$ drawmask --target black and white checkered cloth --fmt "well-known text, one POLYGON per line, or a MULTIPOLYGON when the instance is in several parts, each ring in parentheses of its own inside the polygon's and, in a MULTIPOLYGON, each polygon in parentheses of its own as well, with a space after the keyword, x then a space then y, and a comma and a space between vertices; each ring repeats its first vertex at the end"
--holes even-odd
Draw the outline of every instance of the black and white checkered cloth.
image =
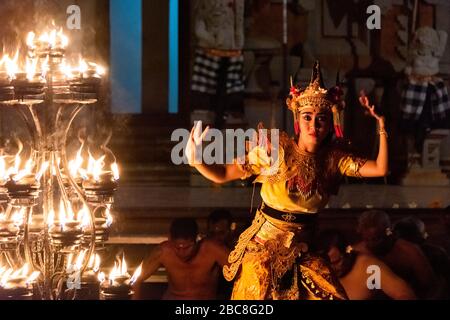
POLYGON ((401 106, 402 118, 406 120, 419 120, 421 114, 423 111, 428 92, 430 95, 432 117, 436 120, 442 120, 450 116, 450 104, 447 89, 443 80, 439 78, 435 78, 431 81, 418 81, 411 78, 405 85, 402 95, 402 104, 401 106))
POLYGON ((210 94, 216 94, 219 88, 218 87, 220 81, 224 78, 227 94, 243 92, 244 91, 243 70, 243 56, 241 55, 234 57, 221 57, 210 55, 198 49, 196 52, 193 70, 191 89, 198 92, 210 94), (220 74, 224 72, 226 74, 220 74))

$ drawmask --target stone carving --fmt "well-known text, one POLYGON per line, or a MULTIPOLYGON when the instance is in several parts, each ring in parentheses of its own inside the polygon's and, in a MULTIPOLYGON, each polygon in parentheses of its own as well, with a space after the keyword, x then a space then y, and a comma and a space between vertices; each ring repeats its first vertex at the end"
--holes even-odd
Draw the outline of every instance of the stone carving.
POLYGON ((197 39, 197 43, 199 47, 208 48, 224 49, 225 50, 242 49, 244 42, 244 0, 197 0, 195 8, 195 35, 197 39))
POLYGON ((439 60, 444 53, 447 40, 447 33, 441 30, 439 31, 429 27, 421 27, 416 32, 412 44, 409 59, 410 57, 410 65, 405 69, 405 73, 409 75, 424 76, 433 76, 439 73, 439 60))

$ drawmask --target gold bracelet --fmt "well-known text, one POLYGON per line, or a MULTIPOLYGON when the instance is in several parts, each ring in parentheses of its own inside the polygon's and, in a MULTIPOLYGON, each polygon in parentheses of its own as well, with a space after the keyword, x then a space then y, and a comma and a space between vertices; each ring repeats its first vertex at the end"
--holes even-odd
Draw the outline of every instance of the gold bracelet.
POLYGON ((386 131, 383 129, 382 129, 378 131, 378 134, 381 135, 385 135, 386 137, 387 138, 388 138, 388 134, 387 131, 386 131))

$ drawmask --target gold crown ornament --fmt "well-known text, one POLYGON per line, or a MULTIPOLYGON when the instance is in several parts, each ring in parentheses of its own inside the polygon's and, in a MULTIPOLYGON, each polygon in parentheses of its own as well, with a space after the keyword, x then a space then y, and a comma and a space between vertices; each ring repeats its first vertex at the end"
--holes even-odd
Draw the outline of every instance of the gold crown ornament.
POLYGON ((299 135, 299 130, 297 117, 301 110, 305 108, 312 108, 320 112, 331 112, 333 115, 333 120, 336 136, 339 138, 343 138, 343 133, 340 122, 340 111, 344 108, 344 103, 341 97, 343 93, 342 89, 338 86, 339 80, 339 74, 338 72, 336 86, 329 89, 326 89, 323 83, 319 62, 316 61, 313 68, 310 84, 303 90, 298 86, 293 86, 291 78, 291 83, 290 94, 286 101, 288 108, 293 112, 294 118, 294 126, 296 135, 299 135))

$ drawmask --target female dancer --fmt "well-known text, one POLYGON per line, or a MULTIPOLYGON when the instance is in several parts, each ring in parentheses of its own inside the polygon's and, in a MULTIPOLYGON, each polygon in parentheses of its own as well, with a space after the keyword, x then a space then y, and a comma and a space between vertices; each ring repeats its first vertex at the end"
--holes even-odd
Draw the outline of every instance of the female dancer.
POLYGON ((388 165, 388 149, 384 118, 376 114, 366 97, 359 98, 361 103, 378 122, 378 132, 380 139, 378 155, 375 161, 358 157, 347 151, 340 139, 335 139, 333 132, 339 138, 343 136, 338 121, 338 112, 342 104, 338 88, 325 89, 322 82, 319 64, 316 61, 310 85, 303 90, 293 87, 286 104, 294 114, 294 123, 297 139, 290 139, 285 132, 279 135, 278 160, 276 170, 266 170, 270 163, 271 154, 257 146, 247 152, 245 160, 223 165, 216 164, 210 165, 195 162, 195 148, 200 144, 208 129, 201 133, 200 127, 194 126, 185 151, 190 165, 194 166, 203 176, 216 183, 222 183, 236 179, 245 179, 251 176, 257 176, 254 181, 262 184, 260 193, 263 201, 257 211, 251 226, 240 235, 238 243, 228 258, 229 265, 225 266, 223 271, 226 279, 230 281, 240 272, 233 289, 232 299, 346 299, 346 294, 324 259, 314 253, 312 240, 318 211, 325 207, 331 194, 336 194, 340 178, 345 175, 355 177, 379 177, 387 175, 388 165))

